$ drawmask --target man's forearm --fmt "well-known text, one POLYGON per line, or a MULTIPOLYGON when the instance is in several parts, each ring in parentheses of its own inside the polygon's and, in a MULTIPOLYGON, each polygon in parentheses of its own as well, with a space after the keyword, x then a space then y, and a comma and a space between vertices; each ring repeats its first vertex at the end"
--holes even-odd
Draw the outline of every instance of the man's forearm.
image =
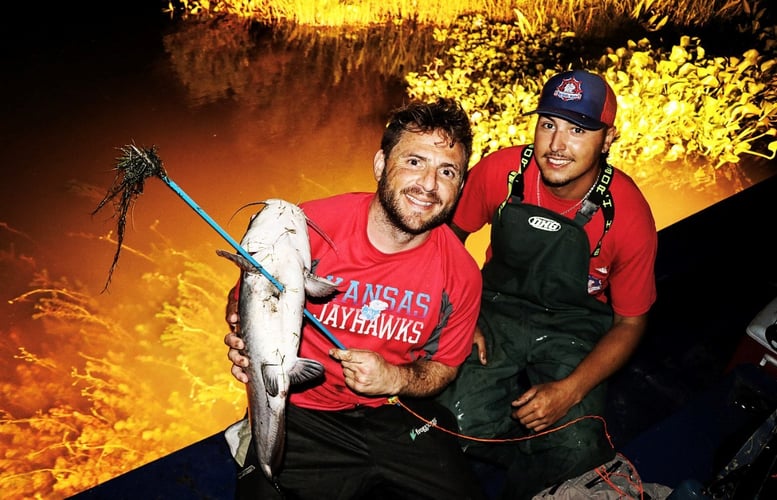
POLYGON ((455 377, 457 372, 457 368, 448 366, 439 362, 424 360, 418 360, 414 362, 397 366, 398 370, 398 390, 395 395, 401 396, 424 397, 435 395, 448 385, 455 377))
POLYGON ((595 387, 607 379, 625 364, 636 349, 646 328, 646 316, 629 318, 617 318, 612 327, 600 340, 591 352, 578 366, 568 378, 574 381, 579 398, 578 402, 588 394, 595 387))

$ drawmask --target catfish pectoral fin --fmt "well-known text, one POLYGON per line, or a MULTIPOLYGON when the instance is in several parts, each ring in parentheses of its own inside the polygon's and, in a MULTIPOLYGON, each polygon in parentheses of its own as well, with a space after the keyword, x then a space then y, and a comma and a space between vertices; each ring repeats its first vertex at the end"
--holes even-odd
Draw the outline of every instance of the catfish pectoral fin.
POLYGON ((225 258, 236 264, 240 268, 245 271, 251 272, 255 272, 257 268, 247 259, 241 255, 232 253, 222 250, 216 250, 216 254, 221 257, 225 258))
POLYGON ((337 286, 334 282, 318 276, 306 270, 305 269, 304 273, 305 293, 312 297, 325 297, 337 291, 337 286))
POLYGON ((237 255, 224 250, 218 249, 217 248, 216 253, 216 254, 221 257, 225 258, 237 264, 237 255))
POLYGON ((297 361, 289 372, 289 379, 291 384, 300 384, 319 377, 323 375, 324 371, 324 366, 319 362, 315 360, 306 358, 300 358, 297 361))
POLYGON ((278 396, 280 389, 278 383, 278 371, 277 366, 269 365, 262 366, 261 374, 265 390, 268 395, 272 397, 278 396))

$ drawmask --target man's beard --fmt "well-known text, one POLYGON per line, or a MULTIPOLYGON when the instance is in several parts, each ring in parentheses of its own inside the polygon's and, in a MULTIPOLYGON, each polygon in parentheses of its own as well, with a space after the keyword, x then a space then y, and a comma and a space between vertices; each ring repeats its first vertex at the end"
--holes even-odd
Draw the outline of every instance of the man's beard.
MULTIPOLYGON (((386 174, 378 181, 378 194, 379 200, 387 216, 393 225, 398 229, 408 234, 416 235, 421 234, 445 223, 451 211, 452 206, 442 211, 428 220, 424 222, 418 227, 410 227, 407 222, 403 219, 399 206, 399 201, 395 192, 391 189, 386 174)), ((416 193, 412 190, 406 189, 397 194, 401 195, 407 193, 416 193)), ((435 193, 433 201, 440 202, 435 193)))

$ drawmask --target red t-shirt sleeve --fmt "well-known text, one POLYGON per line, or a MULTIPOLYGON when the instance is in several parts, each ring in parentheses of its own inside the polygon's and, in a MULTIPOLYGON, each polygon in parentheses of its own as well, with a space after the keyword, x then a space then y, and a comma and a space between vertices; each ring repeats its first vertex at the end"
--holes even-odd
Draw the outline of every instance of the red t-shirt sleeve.
MULTIPOLYGON (((449 366, 458 366, 468 357, 472 350, 473 338, 480 307, 482 287, 482 279, 480 271, 476 263, 456 236, 449 228, 445 227, 439 233, 444 236, 441 243, 450 251, 440 254, 446 256, 442 263, 447 280, 445 284, 445 292, 449 297, 450 314, 446 323, 443 327, 440 336, 439 347, 432 356, 432 360, 437 361, 449 366)), ((447 311, 442 311, 441 315, 445 315, 447 311)))
MULTIPOLYGON (((618 225, 612 236, 615 247, 611 264, 610 287, 610 302, 615 313, 624 316, 637 316, 647 313, 656 299, 655 262, 657 251, 657 231, 649 204, 633 182, 628 176, 623 175, 624 189, 620 190, 621 194, 615 201, 616 211, 614 228, 618 225)), ((596 272, 597 263, 594 259, 591 272, 596 272)))

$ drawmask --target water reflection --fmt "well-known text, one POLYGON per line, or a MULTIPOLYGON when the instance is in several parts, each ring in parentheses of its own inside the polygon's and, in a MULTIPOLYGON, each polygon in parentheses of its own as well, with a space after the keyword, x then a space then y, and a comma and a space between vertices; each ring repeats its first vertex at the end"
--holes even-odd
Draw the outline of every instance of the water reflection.
MULTIPOLYGON (((241 235, 249 214, 232 215, 244 203, 272 196, 299 201, 350 190, 371 190, 374 186, 370 167, 387 111, 405 99, 401 74, 425 64, 436 49, 427 33, 385 29, 356 36, 334 36, 330 33, 271 32, 239 24, 228 28, 195 22, 166 26, 166 32, 105 28, 92 38, 58 39, 56 44, 20 54, 11 61, 5 86, 16 99, 9 107, 0 138, 0 160, 9 180, 0 184, 0 266, 3 319, 0 370, 0 444, 7 452, 0 460, 0 488, 6 498, 65 497, 223 429, 243 413, 244 393, 230 378, 223 344, 223 296, 235 276, 233 268, 213 253, 227 244, 165 185, 150 179, 129 218, 124 249, 108 293, 100 294, 113 258, 115 221, 102 214, 89 216, 113 179, 112 168, 123 144, 157 145, 169 176, 234 237, 241 235)), ((730 194, 737 186, 723 181, 719 193, 680 193, 644 186, 662 227, 730 194)), ((475 238, 472 253, 480 256, 475 238)))
MULTIPOLYGON (((275 100, 281 94, 289 96, 326 95, 336 88, 351 92, 350 96, 359 108, 375 109, 375 96, 386 93, 386 83, 401 85, 404 73, 430 63, 442 48, 432 37, 433 30, 430 26, 394 25, 355 28, 348 31, 336 28, 283 25, 271 29, 265 25, 230 18, 192 19, 164 38, 164 45, 177 76, 186 87, 188 95, 194 106, 229 98, 242 106, 266 108, 286 119, 286 107, 276 105, 275 100)), ((295 104, 305 106, 305 99, 295 99, 295 104)), ((323 109, 327 112, 343 113, 338 109, 323 109)))

